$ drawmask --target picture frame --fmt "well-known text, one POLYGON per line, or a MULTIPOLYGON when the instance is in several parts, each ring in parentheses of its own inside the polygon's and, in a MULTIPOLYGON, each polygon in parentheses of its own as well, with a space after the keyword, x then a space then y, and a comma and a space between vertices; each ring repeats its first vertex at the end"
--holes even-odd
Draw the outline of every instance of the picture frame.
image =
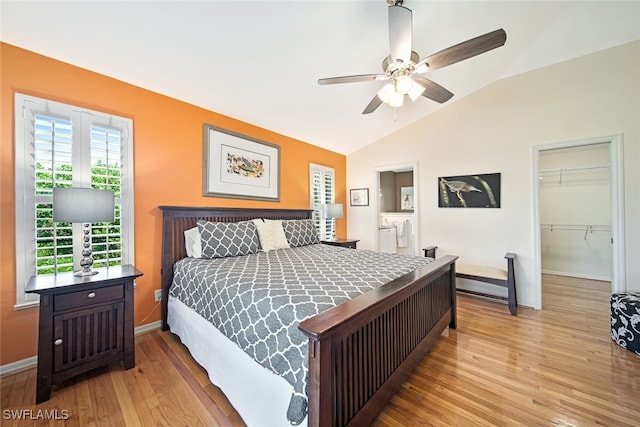
POLYGON ((489 173, 487 174, 464 175, 443 177, 438 177, 438 207, 443 208, 501 208, 501 173, 489 173))
POLYGON ((350 189, 350 206, 369 206, 369 188, 359 188, 357 189, 350 189))
POLYGON ((280 146, 205 123, 204 128, 203 185, 203 196, 270 201, 278 202, 280 198, 280 146))
POLYGON ((401 210, 414 210, 414 187, 401 187, 401 200, 400 204, 401 206, 401 210))

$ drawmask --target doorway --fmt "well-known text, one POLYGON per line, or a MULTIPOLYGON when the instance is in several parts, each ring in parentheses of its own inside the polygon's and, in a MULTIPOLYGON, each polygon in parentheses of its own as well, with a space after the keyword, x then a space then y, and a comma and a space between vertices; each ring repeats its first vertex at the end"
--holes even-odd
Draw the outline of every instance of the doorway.
POLYGON ((610 277, 612 293, 625 290, 624 198, 622 162, 622 135, 617 135, 576 141, 533 146, 534 218, 534 308, 542 309, 542 271, 555 270, 577 277, 610 277), (588 199, 599 196, 599 201, 586 200, 600 205, 597 210, 587 205, 581 207, 569 206, 572 198, 588 199), (544 257, 555 251, 574 258, 562 265, 552 255, 548 262, 544 257), (591 262, 583 263, 579 260, 581 250, 584 255, 593 257, 598 265, 593 266, 591 262), (552 211, 544 204, 555 203, 552 211), (599 159, 590 165, 588 160, 599 159))
POLYGON ((390 252, 413 255, 419 255, 419 183, 416 162, 383 166, 375 168, 375 186, 372 199, 374 207, 375 247, 377 251, 390 252))

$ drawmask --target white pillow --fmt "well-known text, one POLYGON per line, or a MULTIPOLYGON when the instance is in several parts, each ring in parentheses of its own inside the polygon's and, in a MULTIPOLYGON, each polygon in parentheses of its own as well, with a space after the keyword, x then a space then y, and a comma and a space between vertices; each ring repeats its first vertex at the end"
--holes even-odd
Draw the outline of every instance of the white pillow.
POLYGON ((195 227, 184 231, 185 239, 185 247, 188 257, 198 258, 202 258, 202 251, 201 238, 200 233, 198 227, 195 227))
POLYGON ((266 252, 270 250, 285 248, 289 248, 290 246, 285 235, 281 220, 266 220, 258 219, 253 221, 256 226, 262 250, 266 252))

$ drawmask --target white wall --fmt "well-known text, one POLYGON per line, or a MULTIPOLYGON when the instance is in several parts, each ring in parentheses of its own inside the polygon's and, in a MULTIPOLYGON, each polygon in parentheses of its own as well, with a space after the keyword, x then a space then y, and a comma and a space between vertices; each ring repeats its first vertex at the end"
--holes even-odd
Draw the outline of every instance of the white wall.
MULTIPOLYGON (((374 168, 390 164, 417 161, 420 180, 419 210, 421 217, 419 234, 421 247, 433 244, 439 246, 438 255, 456 254, 465 262, 505 267, 503 257, 506 251, 515 252, 519 303, 532 306, 534 302, 533 252, 534 236, 540 231, 533 228, 532 146, 583 139, 604 135, 623 134, 625 185, 626 263, 627 289, 640 291, 640 208, 640 51, 640 40, 625 45, 496 82, 464 98, 456 100, 433 114, 348 156, 347 161, 347 188, 374 188, 374 168), (444 176, 502 172, 501 209, 454 209, 437 207, 437 177, 444 176)), ((359 239, 359 248, 374 249, 375 215, 371 206, 367 209, 348 207, 348 236, 359 239)), ((402 108, 420 108, 419 102, 431 102, 421 98, 417 103, 402 108)), ((437 76, 447 74, 443 71, 430 77, 446 86, 437 76)), ((464 66, 474 66, 471 59, 464 66)))

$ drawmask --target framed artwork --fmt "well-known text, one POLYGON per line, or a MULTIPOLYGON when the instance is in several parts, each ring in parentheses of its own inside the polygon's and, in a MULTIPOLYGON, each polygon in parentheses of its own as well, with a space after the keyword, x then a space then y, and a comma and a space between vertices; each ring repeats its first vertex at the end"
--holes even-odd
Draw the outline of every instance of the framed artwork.
POLYGON ((280 195, 280 147, 276 145, 207 124, 204 124, 204 139, 203 196, 272 201, 279 201, 280 195))
POLYGON ((350 189, 350 206, 369 206, 369 192, 368 188, 362 188, 360 189, 350 189))
POLYGON ((401 201, 400 205, 402 210, 414 210, 414 187, 401 187, 401 201))
POLYGON ((501 173, 492 173, 490 174, 441 177, 438 178, 439 207, 486 208, 500 208, 500 191, 501 173))

